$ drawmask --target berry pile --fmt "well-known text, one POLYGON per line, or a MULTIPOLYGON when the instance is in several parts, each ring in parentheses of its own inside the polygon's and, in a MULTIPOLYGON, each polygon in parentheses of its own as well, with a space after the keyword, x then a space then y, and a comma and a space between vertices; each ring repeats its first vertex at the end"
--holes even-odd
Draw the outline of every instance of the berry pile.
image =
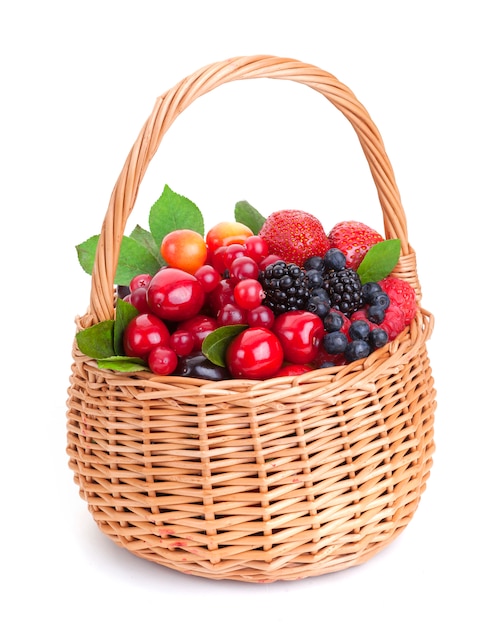
POLYGON ((280 211, 264 220, 258 230, 238 221, 219 222, 203 236, 189 229, 177 229, 164 236, 159 251, 165 264, 156 271, 135 274, 127 287, 118 287, 119 302, 128 303, 130 317, 123 329, 121 358, 159 375, 187 376, 215 380, 231 378, 264 379, 277 376, 296 375, 313 369, 343 365, 366 357, 396 338, 415 317, 417 306, 415 290, 408 283, 389 274, 397 258, 383 275, 366 281, 369 251, 385 241, 378 233, 358 222, 340 222, 327 236, 317 219, 302 211, 280 211))

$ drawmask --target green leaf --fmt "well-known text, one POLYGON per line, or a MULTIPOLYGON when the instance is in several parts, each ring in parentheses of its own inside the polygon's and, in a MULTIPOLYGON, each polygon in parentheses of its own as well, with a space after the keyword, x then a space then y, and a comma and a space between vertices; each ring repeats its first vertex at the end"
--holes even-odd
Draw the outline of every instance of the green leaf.
MULTIPOLYGON (((134 276, 141 273, 148 273, 152 275, 157 272, 161 265, 152 253, 141 243, 130 237, 124 236, 121 243, 118 264, 114 279, 114 283, 120 285, 128 285, 134 276)), ((81 265, 88 274, 92 274, 96 253, 99 236, 95 235, 84 242, 76 246, 78 257, 81 265)))
POLYGON ((124 355, 123 342, 123 334, 125 329, 129 322, 139 314, 139 311, 131 304, 121 299, 117 299, 116 308, 116 318, 113 335, 114 355, 124 355))
POLYGON ((97 360, 98 367, 105 369, 109 369, 117 371, 127 372, 144 371, 149 369, 146 363, 139 358, 123 356, 113 356, 111 357, 97 360))
POLYGON ((182 229, 190 229, 204 236, 204 222, 202 213, 192 201, 174 192, 166 184, 160 197, 150 209, 149 218, 149 225, 152 236, 159 248, 165 235, 175 230, 182 229))
POLYGON ((238 201, 235 206, 234 213, 236 221, 249 227, 256 236, 259 233, 266 218, 260 214, 257 210, 246 201, 238 201))
POLYGON ((202 346, 202 351, 206 358, 216 365, 224 367, 226 366, 225 357, 226 351, 231 341, 248 326, 244 324, 239 324, 235 325, 230 325, 222 326, 208 334, 203 341, 202 346))
POLYGON ((357 270, 359 276, 362 284, 369 282, 377 282, 389 275, 396 265, 399 259, 401 250, 401 243, 399 239, 389 239, 377 243, 369 249, 357 270))
POLYGON ((156 243, 151 233, 147 230, 138 225, 137 224, 133 231, 131 232, 130 237, 136 241, 149 251, 157 260, 159 265, 161 266, 165 264, 165 262, 161 255, 159 246, 156 243))
POLYGON ((121 243, 118 264, 114 282, 119 285, 128 285, 133 277, 141 273, 145 273, 153 275, 160 269, 160 265, 155 257, 142 245, 130 237, 124 236, 121 243))
POLYGON ((78 347, 82 353, 92 358, 101 359, 114 356, 114 341, 113 343, 114 320, 107 320, 80 331, 76 335, 76 339, 78 347))
POLYGON ((90 275, 92 274, 93 267, 96 253, 97 244, 99 239, 99 235, 95 235, 80 244, 76 246, 77 253, 80 264, 86 273, 90 275))

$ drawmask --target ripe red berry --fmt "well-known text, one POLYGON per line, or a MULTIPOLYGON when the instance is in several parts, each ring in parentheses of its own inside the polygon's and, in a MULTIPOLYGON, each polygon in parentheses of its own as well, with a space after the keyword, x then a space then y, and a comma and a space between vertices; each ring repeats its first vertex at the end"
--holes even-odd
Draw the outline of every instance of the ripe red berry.
POLYGON ((397 304, 404 314, 404 320, 406 325, 410 324, 416 314, 417 306, 416 293, 413 287, 405 280, 395 277, 389 276, 380 281, 379 280, 379 285, 389 297, 392 304, 397 304))
POLYGON ((176 368, 178 363, 178 359, 176 354, 171 347, 165 346, 157 346, 150 351, 148 358, 148 365, 150 370, 155 374, 165 376, 173 373, 176 368))
POLYGON ((170 334, 165 324, 161 319, 154 315, 149 313, 145 313, 137 316, 129 322, 124 331, 123 338, 123 346, 126 355, 132 357, 147 358, 152 349, 158 346, 168 346, 170 334))
POLYGON ((346 268, 357 269, 369 249, 375 244, 383 240, 382 236, 372 228, 358 221, 350 220, 337 223, 331 230, 328 235, 329 247, 339 249, 344 255, 346 259, 346 268))
POLYGON ((265 294, 264 290, 260 282, 253 278, 246 278, 237 283, 234 288, 234 296, 236 304, 242 308, 248 310, 250 310, 262 304, 265 294))
POLYGON ((317 355, 325 333, 322 320, 316 314, 306 311, 301 311, 296 310, 286 312, 278 316, 275 321, 272 329, 282 344, 284 355, 284 359, 294 364, 304 364, 313 361, 317 355))
POLYGON ((315 255, 323 256, 331 246, 320 220, 307 212, 299 210, 281 210, 273 213, 266 219, 259 233, 268 245, 269 253, 277 255, 284 261, 302 266, 306 259, 315 255))
POLYGON ((170 321, 179 321, 191 318, 199 312, 205 301, 205 293, 200 283, 192 274, 176 268, 166 267, 157 272, 153 277, 148 287, 148 304, 152 312, 160 318, 170 321))
POLYGON ((275 334, 268 329, 255 327, 244 330, 230 343, 226 353, 226 360, 227 366, 233 378, 244 378, 261 380, 273 377, 281 367, 283 362, 283 349, 279 340, 275 334))

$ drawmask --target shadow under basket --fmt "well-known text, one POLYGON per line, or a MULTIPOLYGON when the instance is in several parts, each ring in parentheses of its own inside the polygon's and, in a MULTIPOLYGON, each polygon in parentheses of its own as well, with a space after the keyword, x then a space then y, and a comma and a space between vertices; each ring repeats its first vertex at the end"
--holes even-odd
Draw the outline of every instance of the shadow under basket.
POLYGON ((350 90, 329 73, 298 61, 268 56, 237 57, 200 69, 160 97, 132 149, 112 193, 99 240, 87 313, 76 320, 77 330, 114 317, 114 279, 120 243, 144 173, 164 134, 180 112, 201 95, 228 81, 251 78, 272 78, 298 81, 321 93, 350 120, 362 145, 379 195, 387 238, 399 237, 402 247, 401 259, 393 273, 409 281, 416 289, 419 306, 414 321, 394 340, 365 359, 343 366, 311 371, 301 375, 259 381, 229 380, 215 382, 141 372, 133 374, 100 369, 73 344, 73 361, 68 396, 67 429, 69 465, 90 512, 102 532, 135 555, 184 573, 208 578, 258 582, 299 579, 337 571, 363 563, 388 545, 407 526, 418 506, 432 466, 435 390, 426 345, 433 328, 433 316, 422 308, 415 256, 408 242, 405 217, 391 167, 375 125, 350 90))

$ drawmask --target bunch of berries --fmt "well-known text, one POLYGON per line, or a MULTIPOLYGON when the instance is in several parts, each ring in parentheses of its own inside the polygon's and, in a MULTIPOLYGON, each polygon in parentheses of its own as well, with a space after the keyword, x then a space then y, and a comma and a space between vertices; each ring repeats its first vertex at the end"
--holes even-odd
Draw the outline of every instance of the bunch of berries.
MULTIPOLYGON (((300 259, 294 244, 293 254, 288 254, 283 235, 284 216, 280 215, 280 246, 273 245, 273 218, 257 236, 244 223, 222 222, 213 227, 205 237, 188 230, 178 230, 166 236, 160 250, 166 263, 155 275, 140 274, 134 277, 124 298, 139 311, 124 330, 123 346, 126 356, 142 359, 154 374, 191 376, 217 380, 232 378, 263 379, 276 376, 301 373, 316 368, 342 365, 364 358, 396 337, 412 320, 416 311, 415 293, 408 283, 390 276, 378 282, 362 282, 355 265, 359 265, 359 255, 350 254, 337 236, 340 247, 327 247, 322 255, 309 253, 317 250, 320 234, 315 220, 310 248, 301 248, 300 259), (221 333, 220 341, 225 351, 216 360, 203 348, 206 337, 223 328, 239 330, 234 335, 221 333)), ((307 218, 301 220, 301 242, 308 223, 307 218)), ((351 229, 348 243, 355 241, 351 229)))

